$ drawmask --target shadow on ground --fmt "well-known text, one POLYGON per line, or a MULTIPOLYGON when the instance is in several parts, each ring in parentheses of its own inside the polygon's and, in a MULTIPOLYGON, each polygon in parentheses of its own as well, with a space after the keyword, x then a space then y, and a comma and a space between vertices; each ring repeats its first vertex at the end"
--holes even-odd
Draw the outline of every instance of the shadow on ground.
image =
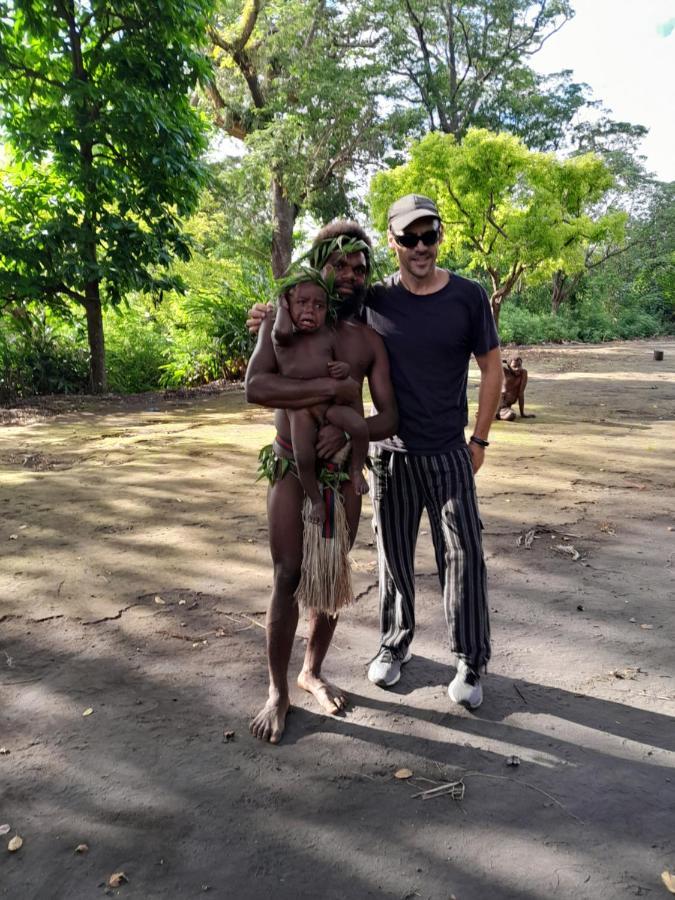
MULTIPOLYGON (((654 370, 643 343, 602 348, 540 351, 524 354, 531 370, 533 422, 497 423, 489 466, 479 478, 490 577, 494 654, 485 682, 486 702, 475 715, 450 705, 445 688, 453 674, 428 535, 422 534, 418 556, 418 631, 404 677, 390 693, 377 689, 364 678, 367 661, 377 650, 377 587, 369 522, 364 518, 355 553, 355 579, 362 601, 343 615, 327 665, 329 675, 351 693, 349 714, 335 719, 318 714, 307 696, 295 689, 285 742, 274 748, 252 740, 246 725, 265 695, 264 608, 269 579, 262 487, 253 483, 256 448, 270 438, 269 414, 248 409, 237 394, 145 408, 82 409, 0 431, 0 591, 0 745, 1 821, 25 839, 18 854, 0 853, 0 897, 28 899, 98 897, 112 872, 123 870, 130 881, 112 894, 132 898, 185 898, 205 893, 224 898, 423 898, 467 900, 566 897, 611 899, 660 893, 660 871, 675 869, 673 830, 675 748, 671 521, 663 499, 671 478, 673 366, 654 370), (463 779, 464 799, 414 797, 437 784, 463 779), (393 777, 404 766, 414 773, 407 781, 393 777)), ((291 666, 299 670, 307 627, 302 622, 291 666)))

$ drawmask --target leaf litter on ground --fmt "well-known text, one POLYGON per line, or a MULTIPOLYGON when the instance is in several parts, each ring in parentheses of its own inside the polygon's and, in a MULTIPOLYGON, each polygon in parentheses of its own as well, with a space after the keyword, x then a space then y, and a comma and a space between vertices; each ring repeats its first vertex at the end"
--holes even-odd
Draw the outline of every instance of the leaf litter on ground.
POLYGON ((609 675, 621 680, 636 680, 638 674, 644 671, 639 667, 630 667, 620 670, 610 670, 609 675))
POLYGON ((573 561, 580 559, 581 555, 572 544, 565 545, 555 545, 556 550, 564 554, 571 556, 573 561))
POLYGON ((523 546, 527 549, 530 549, 532 545, 534 540, 537 536, 535 529, 531 529, 523 535, 521 534, 518 538, 516 544, 519 547, 523 546))

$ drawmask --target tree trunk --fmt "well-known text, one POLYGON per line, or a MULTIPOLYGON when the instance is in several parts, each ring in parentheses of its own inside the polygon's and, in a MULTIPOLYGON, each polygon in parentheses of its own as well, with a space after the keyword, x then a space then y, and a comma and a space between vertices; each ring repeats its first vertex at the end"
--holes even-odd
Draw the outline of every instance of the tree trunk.
POLYGON ((552 315, 556 316, 562 303, 566 297, 567 293, 566 286, 568 278, 562 270, 558 270, 553 274, 552 281, 552 287, 551 310, 552 315))
MULTIPOLYGON (((97 250, 98 246, 96 200, 96 180, 94 169, 93 143, 90 135, 91 125, 97 114, 92 107, 87 89, 89 77, 85 68, 82 47, 82 34, 84 26, 78 27, 75 0, 68 0, 63 9, 69 32, 73 75, 84 89, 79 93, 75 108, 76 121, 80 129, 79 147, 80 151, 79 160, 84 188, 85 211, 81 227, 83 256, 91 273, 95 272, 97 267, 97 250)), ((99 278, 85 282, 84 296, 90 357, 90 391, 95 394, 103 394, 107 388, 105 361, 105 351, 99 278)))
POLYGON ((105 357, 105 348, 101 305, 98 280, 86 283, 85 290, 86 301, 85 305, 90 356, 90 388, 92 393, 97 394, 105 393, 107 388, 105 357))
POLYGON ((493 315, 496 327, 499 328, 499 320, 501 305, 502 297, 491 297, 491 303, 493 315))
POLYGON ((293 242, 293 230, 298 211, 298 207, 287 198, 282 187, 277 178, 273 177, 271 186, 272 198, 273 220, 272 255, 272 270, 275 278, 280 278, 285 274, 291 261, 293 242))

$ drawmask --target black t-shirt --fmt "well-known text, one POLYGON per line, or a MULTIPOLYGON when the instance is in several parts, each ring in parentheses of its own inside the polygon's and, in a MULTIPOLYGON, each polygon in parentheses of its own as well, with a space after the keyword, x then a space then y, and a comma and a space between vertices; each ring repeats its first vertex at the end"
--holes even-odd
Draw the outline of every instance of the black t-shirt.
POLYGON ((382 336, 389 355, 391 376, 400 415, 398 435, 378 443, 380 447, 418 455, 429 455, 448 452, 465 444, 464 431, 468 416, 467 395, 468 366, 471 354, 479 356, 498 346, 499 341, 487 294, 480 284, 451 273, 446 287, 430 295, 415 295, 402 286, 398 272, 370 289, 365 302, 366 322, 382 336))

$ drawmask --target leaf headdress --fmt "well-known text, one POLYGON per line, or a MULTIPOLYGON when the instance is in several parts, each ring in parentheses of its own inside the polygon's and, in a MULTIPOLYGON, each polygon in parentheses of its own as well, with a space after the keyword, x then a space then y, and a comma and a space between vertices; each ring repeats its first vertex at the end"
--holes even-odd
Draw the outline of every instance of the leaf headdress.
MULTIPOLYGON (((312 266, 320 271, 323 270, 331 256, 336 253, 343 256, 359 252, 363 252, 368 262, 371 258, 371 249, 365 241, 345 235, 340 235, 334 238, 328 238, 312 246, 302 259, 307 258, 312 266)), ((368 269, 369 274, 371 270, 370 263, 368 269)))
POLYGON ((332 270, 324 277, 319 269, 305 263, 299 262, 291 266, 284 277, 275 281, 279 296, 287 293, 299 284, 308 283, 314 283, 325 291, 328 303, 327 317, 329 324, 334 324, 337 318, 337 308, 341 300, 335 288, 335 274, 332 270))
MULTIPOLYGON (((342 256, 362 251, 370 261, 370 247, 364 241, 344 235, 339 236, 321 241, 314 245, 291 266, 284 277, 276 281, 276 285, 279 295, 286 293, 299 284, 304 283, 315 283, 325 290, 328 300, 328 320, 332 324, 337 320, 337 308, 343 302, 335 287, 335 273, 332 269, 324 276, 323 271, 331 257, 336 253, 342 256)), ((369 264, 368 271, 369 276, 371 272, 369 264)))

